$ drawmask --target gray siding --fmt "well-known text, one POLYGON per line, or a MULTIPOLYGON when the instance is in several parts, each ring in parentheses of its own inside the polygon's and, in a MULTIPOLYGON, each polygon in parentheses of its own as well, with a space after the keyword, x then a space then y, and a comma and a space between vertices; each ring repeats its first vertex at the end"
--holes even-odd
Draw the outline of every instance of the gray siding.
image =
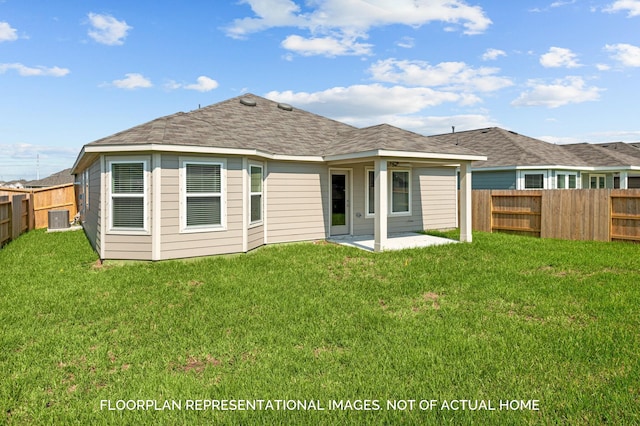
POLYGON ((473 170, 472 179, 472 189, 516 189, 516 170, 506 171, 488 171, 484 172, 480 170, 473 170))
POLYGON ((84 213, 82 225, 91 245, 98 254, 100 250, 100 224, 101 190, 101 180, 100 159, 97 159, 89 168, 89 193, 82 196, 88 198, 88 209, 84 213))
POLYGON ((264 225, 260 225, 249 228, 248 233, 248 250, 251 250, 263 245, 264 243, 264 225))
MULTIPOLYGON (((242 189, 242 159, 238 157, 226 158, 227 191, 226 196, 226 218, 227 226, 226 230, 203 232, 180 232, 179 191, 179 155, 162 154, 161 201, 161 259, 193 257, 243 252, 242 241, 242 204, 243 200, 242 189)), ((203 160, 213 158, 202 156, 203 160)))
POLYGON ((269 162, 266 165, 266 189, 265 216, 268 235, 267 243, 291 242, 326 238, 328 234, 327 227, 328 168, 325 164, 305 163, 269 162))
POLYGON ((422 229, 426 230, 433 229, 443 229, 454 228, 458 226, 457 219, 457 174, 456 169, 451 167, 447 168, 428 168, 416 169, 414 173, 416 174, 419 181, 419 190, 417 194, 420 198, 422 217, 422 229))

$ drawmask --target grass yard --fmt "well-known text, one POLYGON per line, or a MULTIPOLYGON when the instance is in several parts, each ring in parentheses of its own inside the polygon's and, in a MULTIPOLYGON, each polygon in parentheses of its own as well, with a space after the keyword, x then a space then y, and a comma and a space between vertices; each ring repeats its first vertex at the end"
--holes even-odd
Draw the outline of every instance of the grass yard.
POLYGON ((185 261, 96 265, 96 257, 81 231, 49 234, 33 230, 0 250, 0 403, 5 424, 340 424, 640 424, 640 245, 547 240, 498 234, 474 233, 474 244, 458 244, 378 254, 329 244, 306 243, 266 247, 245 255, 185 261), (225 400, 239 408, 246 401, 262 400, 263 409, 216 411, 208 405, 225 400), (140 399, 148 410, 136 408, 140 399))

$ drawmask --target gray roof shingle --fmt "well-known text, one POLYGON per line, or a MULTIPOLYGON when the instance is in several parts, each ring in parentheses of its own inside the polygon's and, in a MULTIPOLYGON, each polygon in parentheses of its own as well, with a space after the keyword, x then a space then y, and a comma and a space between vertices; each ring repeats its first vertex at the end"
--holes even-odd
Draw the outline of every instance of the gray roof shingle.
POLYGON ((101 139, 86 145, 92 147, 122 145, 168 144, 175 145, 246 149, 255 149, 266 153, 297 156, 320 156, 362 152, 378 149, 450 154, 473 155, 477 153, 463 147, 430 139, 424 136, 387 125, 374 126, 361 129, 296 108, 289 108, 285 105, 251 94, 244 95, 186 113, 181 112, 163 117, 101 139))
POLYGON ((561 145, 556 145, 500 128, 495 127, 431 136, 429 138, 442 143, 451 143, 481 153, 489 158, 485 161, 473 161, 473 168, 482 168, 512 166, 547 166, 551 165, 580 166, 585 164, 583 160, 567 150, 563 149, 561 145))
POLYGON ((593 144, 585 143, 562 145, 563 148, 582 159, 584 163, 590 166, 611 167, 640 166, 640 150, 621 142, 608 144, 593 144), (638 156, 636 157, 627 154, 627 152, 633 153, 632 149, 638 151, 638 156))

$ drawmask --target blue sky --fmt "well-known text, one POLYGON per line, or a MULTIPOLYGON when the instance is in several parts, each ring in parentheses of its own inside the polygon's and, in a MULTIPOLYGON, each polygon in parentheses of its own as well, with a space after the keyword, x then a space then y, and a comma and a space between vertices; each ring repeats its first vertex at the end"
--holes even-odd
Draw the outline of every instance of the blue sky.
POLYGON ((72 165, 82 145, 164 115, 191 110, 249 92, 362 127, 384 122, 428 135, 493 126, 498 126, 555 143, 625 141, 640 141, 640 0, 489 1, 481 0, 289 0, 187 1, 0 0, 0 180, 43 177, 72 165))

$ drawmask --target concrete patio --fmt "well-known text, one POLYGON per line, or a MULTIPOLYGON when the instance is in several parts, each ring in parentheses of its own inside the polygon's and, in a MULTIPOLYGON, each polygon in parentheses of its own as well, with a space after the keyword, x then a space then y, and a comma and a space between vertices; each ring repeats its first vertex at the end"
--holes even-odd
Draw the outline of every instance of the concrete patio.
MULTIPOLYGON (((388 236, 387 241, 384 247, 384 251, 426 247, 454 243, 458 243, 459 241, 434 236, 415 233, 401 233, 397 234, 392 234, 388 236)), ((368 251, 374 251, 374 235, 356 236, 346 235, 344 236, 336 236, 328 238, 327 241, 338 244, 357 248, 368 251)))

